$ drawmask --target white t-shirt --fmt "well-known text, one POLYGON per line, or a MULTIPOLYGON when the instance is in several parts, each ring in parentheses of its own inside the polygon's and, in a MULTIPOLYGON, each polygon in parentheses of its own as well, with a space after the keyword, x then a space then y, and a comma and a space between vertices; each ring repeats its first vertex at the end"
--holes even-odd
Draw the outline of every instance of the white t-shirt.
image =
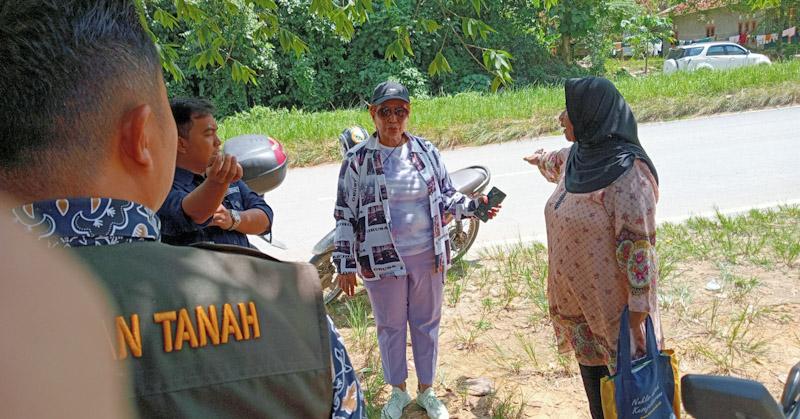
POLYGON ((432 221, 429 197, 426 185, 421 174, 417 171, 409 158, 410 149, 407 142, 397 148, 380 145, 380 151, 388 192, 389 210, 391 218, 391 232, 396 248, 400 256, 413 256, 433 249, 433 240, 432 221))

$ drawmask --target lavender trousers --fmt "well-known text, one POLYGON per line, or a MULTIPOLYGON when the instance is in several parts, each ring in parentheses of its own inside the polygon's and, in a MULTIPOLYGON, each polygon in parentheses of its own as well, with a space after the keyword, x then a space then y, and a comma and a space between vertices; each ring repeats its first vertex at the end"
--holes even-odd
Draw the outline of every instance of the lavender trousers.
POLYGON ((394 278, 386 278, 375 281, 363 281, 372 306, 377 328, 378 340, 385 380, 388 384, 396 386, 405 382, 408 375, 406 356, 406 347, 407 327, 410 326, 411 341, 414 363, 419 383, 432 386, 437 362, 439 329, 441 314, 444 273, 434 273, 434 254, 432 250, 418 255, 402 257, 408 275, 394 278))

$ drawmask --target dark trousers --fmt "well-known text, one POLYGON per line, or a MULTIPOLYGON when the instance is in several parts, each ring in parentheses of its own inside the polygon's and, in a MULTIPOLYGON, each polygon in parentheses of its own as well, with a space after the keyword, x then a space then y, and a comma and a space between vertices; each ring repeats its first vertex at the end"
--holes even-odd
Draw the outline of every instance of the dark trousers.
POLYGON ((591 415, 593 419, 604 419, 602 407, 600 384, 602 378, 607 376, 610 374, 607 366, 587 366, 579 364, 581 376, 589 403, 591 415))

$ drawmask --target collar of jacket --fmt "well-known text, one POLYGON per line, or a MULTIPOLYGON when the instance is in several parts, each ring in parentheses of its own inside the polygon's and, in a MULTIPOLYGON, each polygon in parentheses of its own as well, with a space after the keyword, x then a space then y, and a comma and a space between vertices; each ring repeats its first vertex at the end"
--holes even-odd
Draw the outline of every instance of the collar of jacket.
MULTIPOLYGON (((411 145, 411 152, 418 153, 422 153, 425 151, 421 144, 421 138, 414 136, 407 132, 404 132, 403 135, 407 138, 411 145)), ((375 133, 366 141, 365 148, 368 150, 380 150, 379 142, 377 137, 377 133, 375 133)))
POLYGON ((193 183, 196 178, 202 183, 203 175, 197 175, 190 171, 176 166, 173 182, 182 185, 189 185, 193 183))

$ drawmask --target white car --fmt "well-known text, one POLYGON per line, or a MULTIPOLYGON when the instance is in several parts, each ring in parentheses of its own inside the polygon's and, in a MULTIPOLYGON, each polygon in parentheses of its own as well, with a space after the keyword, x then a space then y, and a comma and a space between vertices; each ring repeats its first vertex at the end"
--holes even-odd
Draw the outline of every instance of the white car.
POLYGON ((702 69, 728 69, 746 66, 759 65, 770 65, 772 61, 766 56, 761 54, 753 53, 737 44, 729 42, 709 42, 684 45, 671 49, 668 56, 663 65, 663 73, 667 74, 679 71, 692 71, 702 69))

